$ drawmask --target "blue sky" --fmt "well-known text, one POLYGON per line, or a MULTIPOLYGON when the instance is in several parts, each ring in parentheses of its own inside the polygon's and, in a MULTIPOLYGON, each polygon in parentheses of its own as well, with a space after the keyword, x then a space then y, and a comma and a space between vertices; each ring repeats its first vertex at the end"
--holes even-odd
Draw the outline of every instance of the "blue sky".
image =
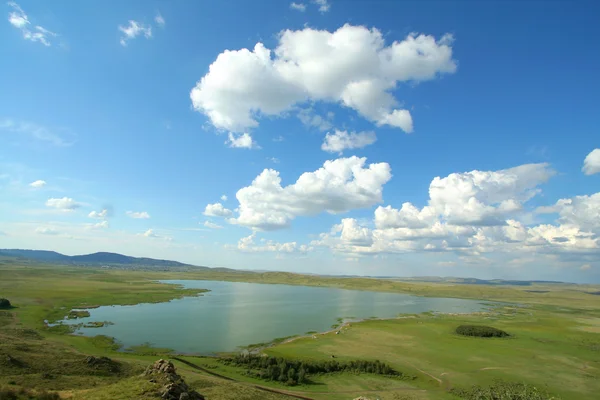
POLYGON ((594 48, 600 29, 594 18, 600 10, 597 2, 308 1, 128 2, 119 3, 22 1, 2 4, 0 83, 0 247, 50 249, 69 254, 110 251, 132 255, 174 259, 201 265, 340 274, 393 275, 430 275, 552 279, 600 282, 600 156, 597 121, 600 55, 594 48))

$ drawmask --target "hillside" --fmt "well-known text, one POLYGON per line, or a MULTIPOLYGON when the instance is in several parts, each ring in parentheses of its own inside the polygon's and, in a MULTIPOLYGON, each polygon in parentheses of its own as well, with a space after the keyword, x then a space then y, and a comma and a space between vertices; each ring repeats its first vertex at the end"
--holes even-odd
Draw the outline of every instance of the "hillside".
POLYGON ((104 252, 99 252, 91 254, 81 255, 69 256, 53 251, 20 249, 0 249, 0 256, 7 257, 14 257, 42 262, 53 262, 79 264, 114 264, 138 266, 184 267, 190 265, 175 261, 147 258, 141 258, 128 256, 116 253, 104 252))

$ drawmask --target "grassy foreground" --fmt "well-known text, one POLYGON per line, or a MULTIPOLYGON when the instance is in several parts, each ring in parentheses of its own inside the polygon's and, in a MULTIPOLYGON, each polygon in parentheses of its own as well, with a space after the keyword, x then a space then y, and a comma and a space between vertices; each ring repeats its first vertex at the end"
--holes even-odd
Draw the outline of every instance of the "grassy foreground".
POLYGON ((260 380, 242 368, 224 364, 217 359, 204 357, 184 357, 180 358, 202 367, 204 371, 175 360, 179 372, 192 387, 210 399, 283 399, 292 397, 258 390, 256 386, 271 388, 299 396, 316 399, 351 399, 362 395, 370 398, 393 399, 458 399, 451 389, 493 384, 495 379, 534 385, 566 399, 594 399, 600 391, 600 296, 589 294, 599 289, 585 286, 548 284, 523 287, 507 287, 428 283, 410 283, 362 278, 325 278, 283 273, 254 274, 213 272, 183 273, 108 270, 40 265, 0 264, 0 297, 9 298, 14 308, 0 311, 0 387, 56 391, 64 398, 85 399, 115 399, 152 398, 155 388, 139 376, 139 372, 166 351, 142 346, 131 353, 122 353, 109 337, 88 338, 66 334, 65 330, 46 328, 43 320, 61 320, 72 308, 165 301, 183 296, 200 295, 202 290, 185 290, 176 286, 154 283, 158 279, 204 279, 335 287, 351 289, 399 292, 428 296, 470 298, 518 303, 523 307, 506 306, 491 314, 465 315, 443 315, 423 314, 395 320, 368 321, 344 327, 338 335, 334 333, 295 340, 266 349, 268 355, 296 360, 329 361, 332 355, 341 362, 360 359, 385 362, 411 379, 397 379, 371 374, 334 373, 311 376, 311 383, 288 387, 278 382, 260 380), (481 338, 460 336, 454 332, 458 325, 488 324, 511 334, 508 338, 481 338), (114 368, 99 369, 85 362, 87 355, 108 356, 116 363, 114 368), (230 381, 214 374, 237 380, 230 381))

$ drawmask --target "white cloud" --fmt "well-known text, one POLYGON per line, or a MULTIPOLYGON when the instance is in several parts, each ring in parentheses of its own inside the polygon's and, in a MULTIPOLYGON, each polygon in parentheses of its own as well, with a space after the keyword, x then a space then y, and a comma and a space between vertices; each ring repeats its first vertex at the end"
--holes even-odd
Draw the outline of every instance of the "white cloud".
POLYGON ((95 211, 91 211, 88 215, 89 218, 100 219, 106 219, 108 215, 108 210, 106 209, 104 209, 99 212, 95 211))
POLYGON ((312 2, 319 6, 319 10, 321 13, 325 13, 329 11, 331 6, 328 0, 312 0, 312 2))
POLYGON ((228 199, 229 198, 225 195, 223 195, 219 198, 223 201, 227 201, 228 199))
POLYGON ((374 143, 377 140, 375 132, 357 132, 359 133, 336 130, 332 133, 327 134, 321 147, 322 150, 333 153, 341 153, 347 149, 354 149, 363 148, 374 143))
POLYGON ((267 230, 285 228, 296 216, 308 216, 326 212, 333 214, 342 213, 354 209, 366 208, 382 201, 383 185, 391 179, 391 169, 388 163, 378 163, 365 166, 366 158, 352 157, 326 161, 322 167, 316 171, 303 173, 294 184, 282 187, 278 170, 265 169, 250 185, 239 190, 236 195, 239 202, 239 216, 229 222, 253 228, 267 230))
POLYGON ((154 238, 158 238, 160 236, 156 234, 153 229, 149 229, 142 234, 142 235, 146 237, 154 238))
POLYGON ((226 208, 220 203, 215 203, 213 204, 208 204, 205 208, 205 210, 203 214, 207 216, 220 217, 228 217, 232 216, 233 212, 230 210, 226 208))
POLYGON ((293 2, 290 4, 290 8, 297 11, 304 12, 306 9, 306 5, 302 3, 299 3, 293 2))
POLYGON ((241 133, 241 134, 230 132, 228 135, 228 140, 224 143, 233 148, 237 148, 258 149, 261 147, 254 141, 249 133, 241 133))
POLYGON ((275 142, 280 142, 284 141, 284 137, 281 135, 279 135, 272 139, 275 142))
POLYGON ((150 217, 149 213, 145 211, 137 212, 131 211, 127 211, 126 214, 127 215, 132 218, 137 219, 149 219, 150 217))
POLYGON ((75 201, 71 198, 64 197, 62 198, 51 198, 46 201, 46 206, 49 207, 54 208, 65 211, 71 211, 81 207, 81 204, 75 201))
POLYGON ((431 182, 429 190, 430 199, 429 204, 450 223, 461 225, 493 225, 502 224, 506 217, 520 210, 524 203, 539 193, 538 186, 546 181, 556 173, 545 163, 538 164, 527 164, 508 169, 495 171, 480 171, 476 170, 464 173, 454 173, 444 178, 437 177, 431 182))
POLYGON ((64 147, 71 146, 75 142, 72 140, 68 140, 61 136, 40 125, 34 123, 22 121, 16 121, 9 119, 2 119, 0 122, 0 130, 26 135, 40 141, 46 142, 58 147, 64 147))
POLYGON ((280 33, 278 45, 273 52, 258 42, 252 51, 245 49, 223 51, 211 65, 208 72, 191 91, 190 96, 195 109, 205 114, 216 128, 236 132, 243 132, 258 126, 258 119, 263 116, 277 116, 290 109, 296 104, 310 100, 340 103, 355 110, 361 115, 379 125, 389 125, 412 132, 412 120, 409 111, 399 108, 399 104, 392 93, 400 82, 419 82, 434 79, 441 74, 455 73, 457 64, 452 58, 452 36, 448 34, 437 40, 432 36, 411 34, 401 41, 386 46, 380 30, 347 24, 333 32, 308 28, 296 31, 286 30, 280 33))
POLYGON ((37 25, 31 28, 31 23, 27 15, 16 2, 8 2, 8 5, 14 10, 9 13, 8 22, 21 31, 24 39, 34 42, 39 42, 46 46, 51 46, 51 39, 57 36, 57 34, 48 30, 41 26, 37 25))
POLYGON ((280 160, 278 158, 274 157, 268 157, 267 159, 272 162, 276 164, 280 163, 280 160))
POLYGON ((49 235, 57 235, 61 233, 53 228, 45 227, 39 227, 35 229, 35 232, 38 234, 49 235))
POLYGON ((585 264, 580 267, 581 272, 582 271, 587 271, 591 269, 591 265, 589 264, 585 264))
POLYGON ((600 147, 599 149, 595 149, 588 154, 585 159, 582 169, 585 175, 590 175, 600 173, 600 147))
POLYGON ((256 237, 256 232, 254 232, 250 235, 242 238, 238 241, 237 249, 243 252, 265 252, 290 253, 306 253, 312 251, 313 247, 306 245, 300 245, 296 242, 279 243, 271 240, 265 241, 263 245, 258 245, 253 241, 256 237))
POLYGON ((537 213, 557 213, 559 216, 558 221, 562 224, 570 226, 578 226, 585 230, 600 234, 600 192, 590 195, 576 196, 572 198, 562 199, 558 200, 552 207, 539 207, 537 213))
POLYGON ((219 229, 224 228, 220 225, 216 224, 209 221, 205 221, 203 225, 208 228, 215 229, 219 229))
POLYGON ((86 224, 86 228, 89 229, 107 229, 109 226, 109 224, 107 220, 104 220, 94 224, 86 224))
POLYGON ((534 253, 556 255, 566 259, 573 256, 590 257, 595 260, 600 260, 600 193, 558 200, 553 207, 546 207, 543 212, 557 213, 555 224, 543 224, 527 226, 515 219, 527 214, 526 203, 541 191, 537 188, 555 173, 545 164, 528 164, 504 170, 494 171, 476 171, 452 174, 445 178, 435 178, 430 185, 430 203, 421 209, 406 201, 399 210, 389 206, 379 206, 374 213, 375 230, 352 218, 345 218, 327 233, 323 233, 311 245, 328 247, 336 253, 365 255, 418 252, 456 253, 463 263, 491 263, 488 253, 503 254, 506 258, 519 257, 534 253))
POLYGON ((327 115, 326 117, 316 114, 312 108, 306 109, 301 109, 297 115, 301 122, 308 128, 316 128, 321 131, 327 131, 333 127, 331 120, 333 117, 333 113, 327 115))
POLYGON ((123 35, 120 40, 120 44, 123 46, 127 46, 127 42, 141 35, 147 38, 152 38, 152 31, 151 27, 143 24, 134 20, 129 20, 127 26, 119 26, 118 30, 123 33, 123 35))
POLYGON ((43 180, 37 180, 35 181, 30 183, 29 186, 33 188, 38 189, 44 187, 46 184, 47 183, 43 180))
POLYGON ((159 13, 158 12, 154 19, 157 25, 161 26, 159 27, 164 27, 165 23, 165 18, 164 20, 163 16, 159 13))

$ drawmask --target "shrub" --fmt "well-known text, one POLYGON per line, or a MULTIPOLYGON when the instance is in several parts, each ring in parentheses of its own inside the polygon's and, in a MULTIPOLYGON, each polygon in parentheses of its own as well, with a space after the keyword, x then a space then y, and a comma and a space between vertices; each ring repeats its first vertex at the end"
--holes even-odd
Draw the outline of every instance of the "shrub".
POLYGON ((533 386, 522 383, 508 382, 500 380, 488 387, 474 386, 468 389, 461 389, 455 388, 451 390, 451 393, 461 398, 468 400, 555 400, 561 399, 533 386))
POLYGON ((510 335, 506 332, 496 328, 488 326, 476 325, 461 325, 456 328, 456 333, 462 335, 466 336, 485 337, 487 338, 492 337, 506 337, 510 335))
POLYGON ((253 376, 266 380, 277 381, 290 386, 308 382, 307 376, 310 374, 325 374, 338 372, 367 373, 399 377, 404 376, 399 372, 394 370, 388 365, 377 360, 373 361, 358 360, 354 361, 344 362, 334 360, 328 361, 321 361, 291 360, 277 357, 250 355, 238 355, 230 358, 220 359, 224 364, 247 368, 247 374, 253 376))
POLYGON ((8 299, 4 298, 0 298, 0 309, 9 309, 12 307, 10 302, 8 299))

